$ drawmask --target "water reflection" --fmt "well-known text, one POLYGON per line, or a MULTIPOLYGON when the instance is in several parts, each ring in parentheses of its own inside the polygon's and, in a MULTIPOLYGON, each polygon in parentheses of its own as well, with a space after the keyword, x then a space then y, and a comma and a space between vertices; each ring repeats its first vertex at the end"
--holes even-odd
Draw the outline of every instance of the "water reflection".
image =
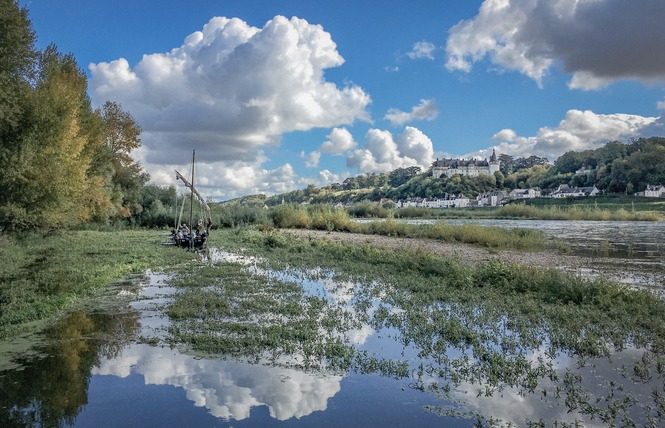
POLYGON ((97 365, 101 357, 112 358, 118 355, 123 347, 130 341, 138 325, 139 314, 135 312, 125 312, 120 314, 104 313, 89 313, 82 311, 75 311, 46 330, 43 334, 46 339, 28 356, 21 356, 13 360, 21 369, 0 371, 0 427, 19 426, 30 427, 34 426, 57 427, 65 423, 71 424, 79 412, 87 403, 88 386, 92 368, 97 365))
POLYGON ((127 348, 115 358, 104 358, 91 373, 99 375, 112 375, 126 378, 132 371, 144 377, 146 385, 170 385, 185 389, 187 398, 197 406, 206 408, 213 416, 224 419, 243 420, 249 418, 251 409, 258 406, 267 406, 271 417, 281 421, 293 418, 300 418, 316 411, 326 410, 328 400, 340 390, 341 375, 312 374, 292 369, 219 360, 200 359, 171 350, 143 345, 136 345, 127 348))

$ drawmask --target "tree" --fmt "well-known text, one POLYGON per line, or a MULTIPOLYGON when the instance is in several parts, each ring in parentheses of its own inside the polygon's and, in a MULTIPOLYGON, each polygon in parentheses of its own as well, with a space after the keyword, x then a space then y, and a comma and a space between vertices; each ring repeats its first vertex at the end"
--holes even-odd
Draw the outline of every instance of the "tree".
POLYGON ((36 88, 33 94, 31 116, 32 122, 24 140, 30 159, 25 172, 26 179, 24 193, 29 200, 25 207, 37 224, 50 227, 75 224, 90 219, 90 214, 84 203, 84 197, 89 190, 87 173, 92 161, 92 154, 86 147, 90 140, 84 117, 92 112, 87 95, 87 81, 85 75, 78 66, 73 56, 60 54, 53 44, 41 54, 36 88))
POLYGON ((388 174, 388 184, 393 187, 398 187, 403 184, 404 184, 417 175, 421 172, 421 168, 416 166, 412 167, 404 168, 399 168, 393 171, 388 174))
POLYGON ((141 194, 142 187, 149 181, 149 175, 145 173, 139 163, 134 161, 130 153, 141 145, 140 135, 141 129, 132 116, 123 110, 120 104, 113 102, 107 101, 102 107, 99 113, 103 123, 105 147, 112 160, 113 167, 115 171, 112 180, 115 190, 116 215, 121 218, 128 218, 138 214, 142 211, 141 194))
POLYGON ((572 151, 568 151, 559 157, 555 162, 555 166, 557 170, 561 173, 573 173, 580 169, 584 163, 584 157, 583 153, 579 152, 572 151))
POLYGON ((501 154, 497 157, 500 163, 500 171, 506 176, 513 172, 515 168, 515 162, 514 157, 506 154, 501 154))
POLYGON ((25 110, 24 103, 30 90, 30 84, 33 80, 38 54, 34 47, 35 35, 28 18, 27 9, 18 7, 18 2, 14 0, 0 0, 0 146, 5 146, 13 140, 12 135, 15 131, 25 110))
POLYGON ((101 116, 104 123, 105 133, 105 141, 108 148, 112 154, 115 162, 119 163, 122 166, 130 166, 134 161, 130 155, 133 150, 139 148, 141 144, 140 136, 141 129, 132 116, 127 112, 123 111, 121 105, 107 100, 102 107, 101 112, 101 116))
POLYGON ((496 183, 496 187, 500 189, 504 187, 505 178, 504 174, 500 171, 496 171, 494 174, 496 183))

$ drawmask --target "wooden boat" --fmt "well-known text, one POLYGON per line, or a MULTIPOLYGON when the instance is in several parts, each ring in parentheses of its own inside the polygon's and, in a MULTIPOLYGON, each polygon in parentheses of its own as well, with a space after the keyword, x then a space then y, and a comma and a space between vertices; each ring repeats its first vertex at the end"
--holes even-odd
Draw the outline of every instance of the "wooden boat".
POLYGON ((192 160, 192 171, 191 182, 186 179, 181 173, 174 169, 176 176, 176 180, 181 180, 190 191, 190 209, 189 224, 181 222, 184 209, 185 203, 181 207, 180 214, 176 222, 176 226, 172 233, 172 240, 175 245, 186 248, 196 250, 205 248, 212 224, 210 208, 203 198, 194 186, 195 168, 195 151, 194 149, 192 160), (198 219, 196 225, 193 224, 194 203, 195 198, 201 208, 202 218, 198 219))

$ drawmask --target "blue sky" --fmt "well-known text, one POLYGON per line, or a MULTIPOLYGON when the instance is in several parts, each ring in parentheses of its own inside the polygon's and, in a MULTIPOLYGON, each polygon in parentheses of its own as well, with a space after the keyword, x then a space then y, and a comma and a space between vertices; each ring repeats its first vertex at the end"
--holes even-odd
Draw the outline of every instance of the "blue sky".
POLYGON ((321 186, 363 173, 377 173, 410 166, 428 167, 436 157, 488 156, 492 149, 516 156, 539 155, 553 160, 566 151, 596 148, 609 141, 665 134, 665 33, 661 29, 665 8, 663 0, 502 0, 332 1, 226 0, 158 1, 20 0, 27 9, 41 49, 54 42, 62 52, 73 53, 89 77, 89 92, 95 108, 109 100, 118 102, 141 124, 143 147, 135 154, 158 185, 175 184, 173 168, 187 171, 192 149, 197 149, 197 184, 203 194, 218 200, 256 193, 279 193, 313 184, 321 186))

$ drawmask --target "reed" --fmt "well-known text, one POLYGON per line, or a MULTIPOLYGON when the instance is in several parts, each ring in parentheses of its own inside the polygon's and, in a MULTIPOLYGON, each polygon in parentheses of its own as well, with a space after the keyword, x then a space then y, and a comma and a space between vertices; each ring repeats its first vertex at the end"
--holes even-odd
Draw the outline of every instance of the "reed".
POLYGON ((550 220, 587 220, 610 221, 657 221, 665 219, 661 212, 654 211, 629 211, 622 207, 615 209, 606 209, 595 206, 575 205, 567 207, 555 205, 543 206, 537 206, 520 203, 507 205, 497 209, 497 217, 510 218, 535 219, 550 220))

